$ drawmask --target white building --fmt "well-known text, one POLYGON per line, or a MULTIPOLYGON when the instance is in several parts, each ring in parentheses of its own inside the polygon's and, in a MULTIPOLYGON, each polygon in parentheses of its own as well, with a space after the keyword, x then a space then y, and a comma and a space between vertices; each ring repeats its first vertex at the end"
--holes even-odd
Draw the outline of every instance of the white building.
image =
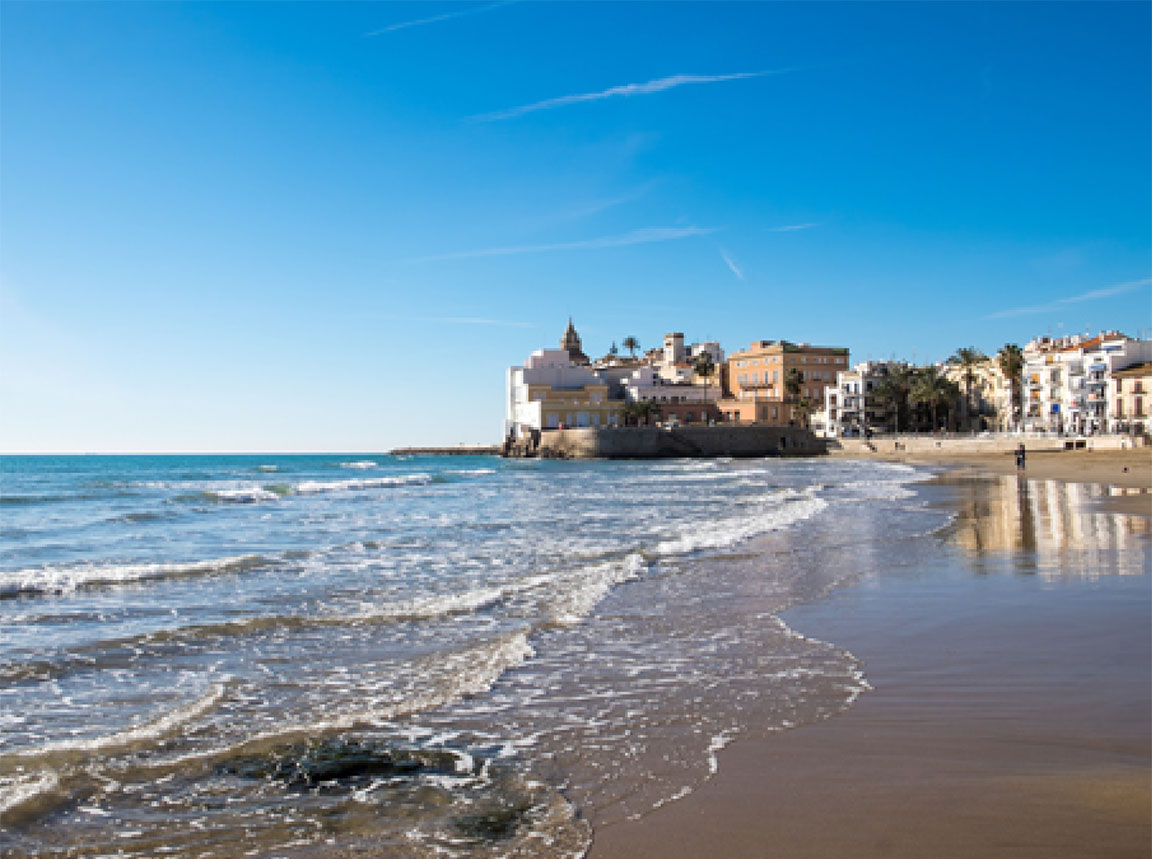
POLYGON ((662 378, 669 382, 687 384, 708 382, 703 379, 698 380, 695 368, 696 361, 707 351, 711 359, 717 376, 724 361, 724 353, 718 341, 705 341, 685 346, 683 333, 674 332, 665 334, 661 358, 656 366, 662 378))
POLYGON ((886 417, 879 405, 870 400, 869 395, 876 384, 888 375, 891 369, 906 365, 890 362, 869 361, 860 363, 851 369, 839 371, 836 377, 836 384, 825 387, 823 413, 816 421, 823 424, 824 436, 831 438, 846 436, 863 436, 869 428, 877 430, 883 427, 886 417))
POLYGON ((621 401, 608 398, 609 384, 595 371, 586 366, 574 364, 567 349, 542 349, 532 353, 525 365, 509 367, 507 374, 505 436, 523 437, 527 432, 566 427, 608 426, 619 424, 621 401))
POLYGON ((695 384, 688 378, 667 378, 662 367, 646 366, 634 370, 623 382, 625 400, 636 402, 648 401, 662 403, 715 403, 720 397, 721 391, 718 384, 695 384))
POLYGON ((1080 335, 1058 338, 1042 337, 1029 342, 1024 350, 1024 425, 1026 430, 1076 434, 1090 434, 1117 430, 1114 372, 1152 359, 1152 341, 1132 339, 1116 331, 1109 331, 1092 338, 1080 335))

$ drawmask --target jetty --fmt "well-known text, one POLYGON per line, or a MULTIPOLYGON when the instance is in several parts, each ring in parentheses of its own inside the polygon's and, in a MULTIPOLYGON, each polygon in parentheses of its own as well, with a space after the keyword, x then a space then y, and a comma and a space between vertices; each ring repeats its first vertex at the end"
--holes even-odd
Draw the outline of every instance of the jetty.
POLYGON ((495 456, 501 454, 501 448, 496 445, 472 445, 460 444, 460 445, 441 447, 411 447, 397 448, 389 451, 389 455, 398 456, 404 455, 411 456, 442 456, 446 455, 467 456, 495 456))

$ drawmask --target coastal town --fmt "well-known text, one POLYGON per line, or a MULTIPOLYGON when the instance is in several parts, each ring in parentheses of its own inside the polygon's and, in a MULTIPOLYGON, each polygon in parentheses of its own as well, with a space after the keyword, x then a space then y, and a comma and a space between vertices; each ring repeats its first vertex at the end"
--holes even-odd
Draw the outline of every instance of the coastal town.
POLYGON ((662 344, 642 351, 640 341, 630 334, 599 358, 589 358, 571 318, 556 347, 536 350, 522 366, 508 367, 504 435, 507 445, 534 444, 548 431, 578 428, 716 425, 801 428, 826 439, 868 438, 881 433, 1023 433, 1063 436, 1125 435, 1144 438, 1152 427, 1152 340, 1133 338, 1115 330, 1058 337, 1036 336, 1024 346, 1008 343, 990 356, 973 347, 959 347, 948 360, 923 367, 896 360, 851 363, 849 348, 783 340, 758 340, 729 353, 718 341, 686 342, 683 332, 664 333, 662 344))

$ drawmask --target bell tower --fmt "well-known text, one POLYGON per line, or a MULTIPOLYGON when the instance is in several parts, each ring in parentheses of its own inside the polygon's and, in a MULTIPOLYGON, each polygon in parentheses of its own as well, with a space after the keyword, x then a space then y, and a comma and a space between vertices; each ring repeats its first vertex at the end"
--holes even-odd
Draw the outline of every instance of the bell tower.
POLYGON ((567 328, 560 340, 560 348, 567 351, 573 364, 582 365, 587 365, 591 362, 582 350, 582 344, 579 336, 570 317, 567 328))

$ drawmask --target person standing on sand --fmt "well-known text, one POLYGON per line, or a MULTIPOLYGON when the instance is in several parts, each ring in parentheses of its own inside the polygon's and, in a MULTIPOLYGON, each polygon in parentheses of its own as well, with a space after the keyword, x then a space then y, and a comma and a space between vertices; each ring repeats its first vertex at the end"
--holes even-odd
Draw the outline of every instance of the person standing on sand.
POLYGON ((1021 443, 1016 450, 1015 455, 1017 471, 1023 471, 1025 468, 1025 461, 1026 455, 1024 443, 1021 443))

